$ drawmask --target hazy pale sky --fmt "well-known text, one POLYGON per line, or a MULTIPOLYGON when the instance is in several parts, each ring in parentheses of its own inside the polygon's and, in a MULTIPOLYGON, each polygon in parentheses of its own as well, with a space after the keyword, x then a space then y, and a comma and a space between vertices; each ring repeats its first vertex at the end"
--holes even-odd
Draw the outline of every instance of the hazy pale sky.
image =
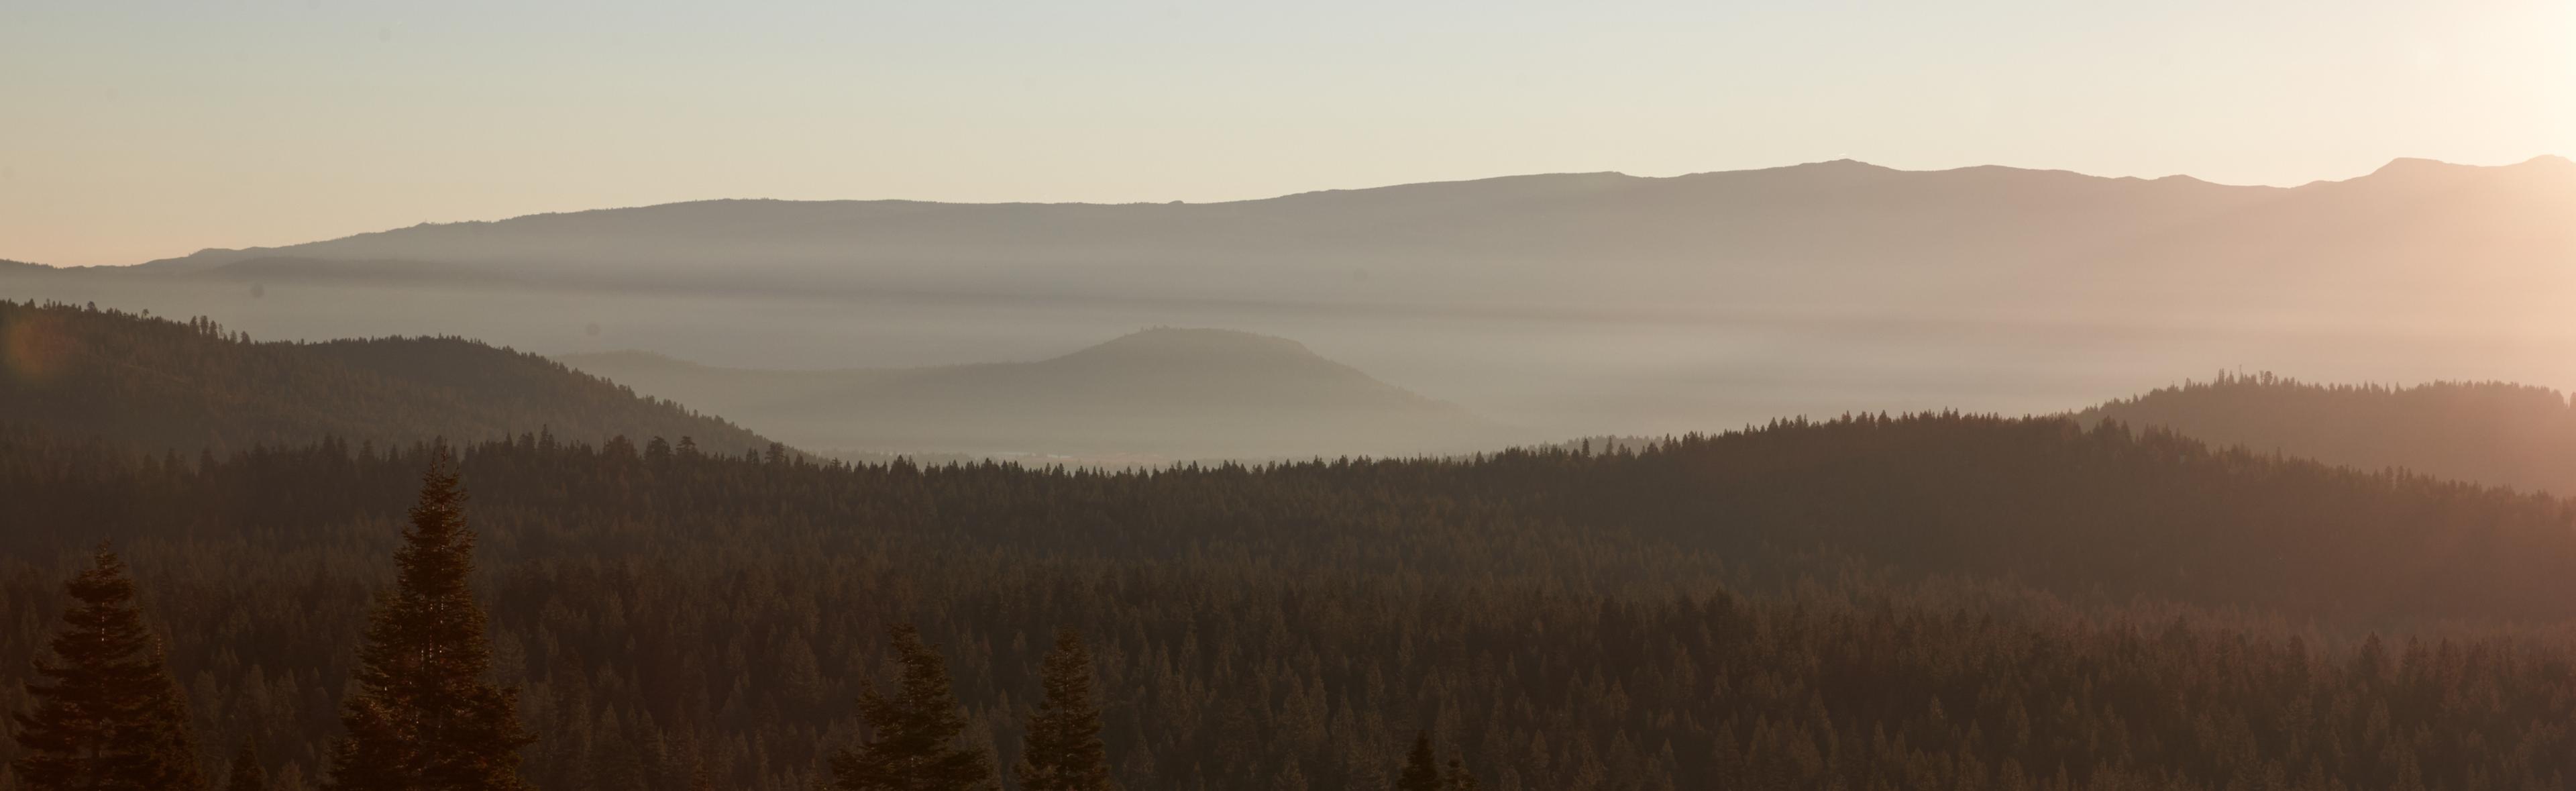
POLYGON ((2359 175, 2398 155, 2494 165, 2576 150, 2576 0, 2269 0, 1845 2, 974 2, 341 2, 337 0, 0 0, 0 257, 58 264, 126 264, 213 247, 288 244, 412 224, 722 197, 1071 201, 1229 200, 1309 190, 1540 172, 1608 170, 1660 176, 1851 157, 1912 170, 1995 163, 2141 177, 2186 173, 2222 182, 2289 184, 2359 175))

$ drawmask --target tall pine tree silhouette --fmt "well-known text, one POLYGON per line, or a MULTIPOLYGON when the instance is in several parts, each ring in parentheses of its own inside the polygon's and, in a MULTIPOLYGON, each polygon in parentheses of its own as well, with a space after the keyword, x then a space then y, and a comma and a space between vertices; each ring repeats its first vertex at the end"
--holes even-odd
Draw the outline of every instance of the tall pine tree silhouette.
POLYGON ((1059 631, 1054 649, 1046 656, 1041 670, 1042 700, 1028 722, 1025 751, 1014 773, 1024 791, 1110 791, 1114 788, 1102 735, 1102 715, 1093 698, 1092 660, 1078 632, 1068 628, 1059 631))
POLYGON ((196 757, 185 700, 166 671, 162 649, 143 624, 125 565, 104 545, 96 554, 94 567, 79 574, 65 586, 74 601, 50 645, 54 659, 35 661, 35 678, 24 687, 35 703, 33 712, 15 716, 21 755, 11 764, 21 789, 32 791, 158 791, 202 788, 204 783, 196 757))
POLYGON ((1480 784, 1475 775, 1466 769, 1462 758, 1454 757, 1449 760, 1447 767, 1446 788, 1450 791, 1480 791, 1480 784))
POLYGON ((968 791, 997 788, 994 768, 985 753, 956 743, 968 723, 952 690, 942 658, 921 640, 916 628, 906 623, 891 628, 893 644, 903 669, 896 694, 890 698, 873 689, 864 692, 858 706, 872 736, 856 747, 840 750, 831 760, 836 787, 845 791, 968 791))
POLYGON ((265 791, 267 784, 266 776, 254 745, 245 743, 233 758, 224 791, 265 791))
POLYGON ((520 749, 534 741, 522 731, 515 710, 515 694, 486 680, 490 656, 485 616, 468 587, 475 537, 464 521, 465 498, 451 453, 442 445, 435 447, 419 501, 412 509, 403 547, 396 553, 397 585, 392 594, 378 603, 359 653, 358 692, 345 703, 341 719, 348 734, 334 745, 327 788, 342 791, 437 789, 444 791, 514 791, 525 786, 519 777, 520 749))
POLYGON ((1419 732, 1396 783, 1396 791, 1445 791, 1434 751, 1427 730, 1419 732))

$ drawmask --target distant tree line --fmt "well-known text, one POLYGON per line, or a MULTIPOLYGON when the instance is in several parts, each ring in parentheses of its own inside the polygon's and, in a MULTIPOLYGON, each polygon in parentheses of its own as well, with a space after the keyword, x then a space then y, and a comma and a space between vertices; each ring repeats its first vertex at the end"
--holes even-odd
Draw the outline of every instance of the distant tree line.
POLYGON ((2576 408, 2564 394, 2547 388, 2500 382, 2435 382, 2411 386, 2316 384, 2266 373, 2248 374, 2221 373, 2208 381, 2158 389, 2138 397, 2110 402, 2081 414, 2080 418, 2166 427, 2213 444, 2314 459, 2370 470, 2398 467, 2449 478, 2576 496, 2576 408))

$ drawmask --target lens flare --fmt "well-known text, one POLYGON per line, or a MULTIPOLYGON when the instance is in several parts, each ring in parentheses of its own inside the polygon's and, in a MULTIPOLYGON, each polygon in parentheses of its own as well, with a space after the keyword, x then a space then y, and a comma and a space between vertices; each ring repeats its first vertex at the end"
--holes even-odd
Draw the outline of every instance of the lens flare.
POLYGON ((7 324, 0 324, 0 376, 18 383, 32 385, 49 380, 60 371, 70 352, 70 339, 59 330, 59 319, 38 313, 7 324))

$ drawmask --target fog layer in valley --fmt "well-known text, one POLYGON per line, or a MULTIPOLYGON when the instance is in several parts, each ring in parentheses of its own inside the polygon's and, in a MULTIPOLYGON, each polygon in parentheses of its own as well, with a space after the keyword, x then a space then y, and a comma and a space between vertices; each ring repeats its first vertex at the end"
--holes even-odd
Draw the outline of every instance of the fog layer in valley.
POLYGON ((851 456, 933 449, 945 453, 1037 460, 1062 457, 1084 463, 1154 462, 1182 458, 1254 458, 1464 452, 1502 446, 1528 437, 1450 405, 1409 393, 1315 355, 1293 341, 1222 330, 1158 328, 1122 337, 1075 353, 1042 361, 891 369, 768 371, 709 367, 642 352, 568 355, 560 360, 578 369, 760 426, 807 450, 851 456))

